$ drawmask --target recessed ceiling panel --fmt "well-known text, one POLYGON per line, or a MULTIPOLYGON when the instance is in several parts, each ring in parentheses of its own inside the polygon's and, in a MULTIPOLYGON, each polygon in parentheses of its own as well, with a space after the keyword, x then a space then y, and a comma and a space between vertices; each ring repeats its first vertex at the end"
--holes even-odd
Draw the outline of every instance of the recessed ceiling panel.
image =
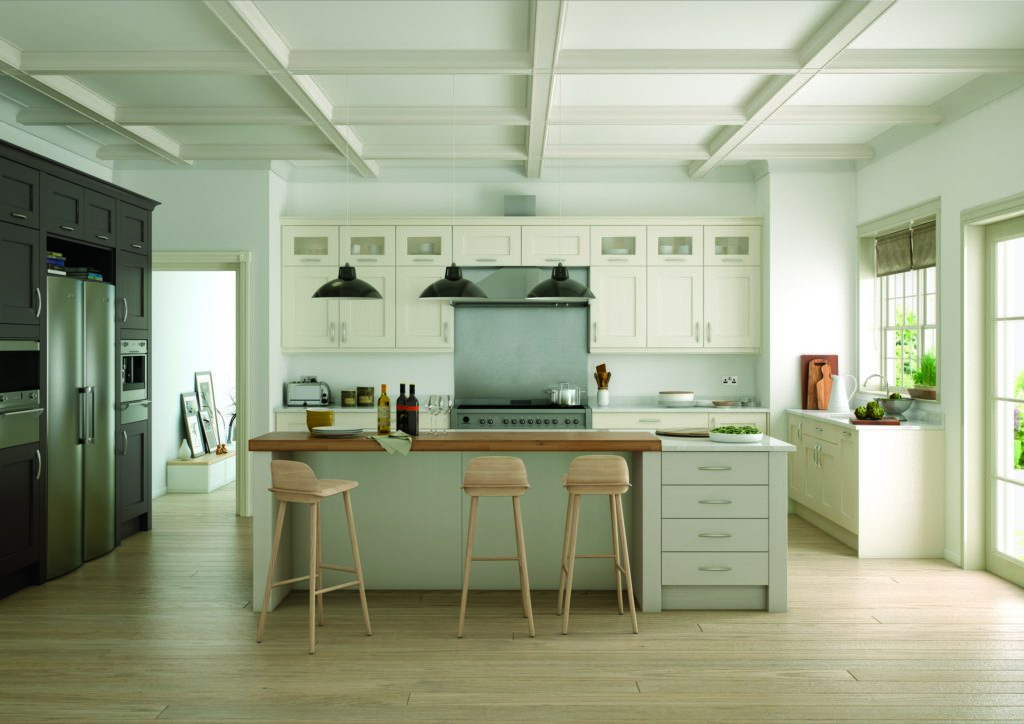
POLYGON ((976 75, 965 74, 839 74, 817 75, 790 99, 789 105, 930 105, 972 81, 976 75))
POLYGON ((528 79, 521 76, 474 75, 440 76, 427 75, 397 76, 361 75, 357 76, 317 76, 317 83, 328 95, 337 107, 352 106, 449 106, 453 104, 461 106, 524 106, 526 101, 528 79))
POLYGON ((433 125, 429 126, 361 126, 355 128, 362 140, 368 144, 407 145, 411 144, 448 147, 466 145, 489 144, 506 145, 513 144, 522 146, 526 134, 522 127, 454 126, 433 125))
POLYGON ((928 2, 897 2, 875 23, 861 34, 851 45, 851 49, 1024 49, 1024 3, 1019 0, 944 0, 928 2))
POLYGON ((275 107, 294 108, 294 104, 275 82, 264 76, 167 75, 158 74, 154 75, 88 75, 79 79, 82 84, 119 106, 198 107, 202 106, 259 107, 275 107))
POLYGON ((312 0, 262 0, 256 4, 292 49, 317 50, 468 50, 477 49, 500 50, 522 50, 528 47, 530 3, 522 0, 391 0, 348 0, 344 2, 327 2, 312 0))
POLYGON ((823 22, 840 3, 829 1, 810 2, 800 1, 764 2, 760 0, 705 0, 689 2, 666 2, 662 0, 631 0, 627 2, 609 2, 605 0, 572 0, 568 4, 562 46, 567 49, 643 49, 647 50, 684 49, 791 49, 801 44, 813 29, 823 22))
POLYGON ((882 124, 853 124, 821 125, 801 124, 799 125, 764 125, 755 130, 745 141, 744 145, 773 144, 866 144, 885 131, 889 130, 890 126, 882 124))
POLYGON ((186 126, 176 125, 156 128, 181 144, 207 145, 212 144, 281 145, 300 144, 323 144, 327 142, 323 135, 313 127, 291 126, 235 125, 200 126, 186 126))
POLYGON ((556 104, 591 106, 595 105, 696 106, 726 106, 740 104, 756 90, 764 80, 762 76, 724 75, 574 75, 557 77, 553 97, 556 104))
POLYGON ((715 131, 715 127, 691 125, 673 126, 585 125, 559 125, 548 129, 547 142, 553 144, 598 144, 605 143, 617 145, 646 144, 705 144, 715 131))

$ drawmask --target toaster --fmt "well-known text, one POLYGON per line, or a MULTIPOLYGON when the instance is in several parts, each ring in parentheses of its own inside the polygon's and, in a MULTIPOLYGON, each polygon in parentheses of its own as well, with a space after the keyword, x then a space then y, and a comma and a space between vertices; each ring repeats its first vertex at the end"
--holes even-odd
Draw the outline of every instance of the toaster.
POLYGON ((285 383, 285 405, 290 406, 302 407, 311 406, 325 406, 330 404, 330 388, 326 383, 320 382, 314 377, 303 378, 299 381, 285 383))

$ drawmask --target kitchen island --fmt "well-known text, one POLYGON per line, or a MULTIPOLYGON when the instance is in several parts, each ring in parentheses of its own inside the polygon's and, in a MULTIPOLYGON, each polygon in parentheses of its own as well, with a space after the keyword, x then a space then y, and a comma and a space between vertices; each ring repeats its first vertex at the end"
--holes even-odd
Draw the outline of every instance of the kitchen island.
MULTIPOLYGON (((459 486, 467 461, 478 455, 515 455, 525 462, 531 487, 522 503, 531 584, 534 589, 557 589, 566 499, 561 480, 572 458, 582 454, 621 454, 630 466, 633 489, 624 497, 635 591, 641 608, 648 612, 671 608, 742 608, 782 611, 786 610, 786 456, 793 446, 767 437, 760 444, 732 445, 696 440, 659 437, 649 432, 579 431, 569 432, 465 431, 422 435, 414 439, 409 455, 387 454, 372 437, 329 438, 293 432, 268 434, 249 440, 253 480, 269 482, 271 459, 295 459, 309 464, 319 477, 359 480, 360 487, 352 494, 367 589, 459 589, 469 505, 459 486)), ((254 601, 261 602, 272 537, 272 497, 258 481, 254 488, 254 601)), ((506 555, 513 543, 508 505, 481 506, 476 547, 480 555, 506 555)), ((584 502, 579 544, 581 551, 602 553, 611 548, 607 501, 596 496, 584 502)), ((289 515, 277 572, 280 579, 303 573, 307 565, 305 543, 308 535, 304 516, 289 515)), ((324 505, 325 560, 349 560, 340 505, 324 505)), ((609 563, 601 560, 577 564, 577 589, 603 589, 615 587, 609 563)), ((516 589, 515 571, 505 566, 481 566, 474 573, 473 588, 516 589)), ((271 603, 274 607, 287 590, 277 589, 271 603)))

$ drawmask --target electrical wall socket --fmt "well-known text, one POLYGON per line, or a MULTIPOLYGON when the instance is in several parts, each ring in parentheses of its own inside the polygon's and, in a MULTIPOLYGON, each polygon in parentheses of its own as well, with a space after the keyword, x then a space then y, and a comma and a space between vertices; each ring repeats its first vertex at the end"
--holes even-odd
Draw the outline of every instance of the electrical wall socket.
POLYGON ((738 385, 738 377, 731 375, 726 375, 722 377, 722 385, 738 385))

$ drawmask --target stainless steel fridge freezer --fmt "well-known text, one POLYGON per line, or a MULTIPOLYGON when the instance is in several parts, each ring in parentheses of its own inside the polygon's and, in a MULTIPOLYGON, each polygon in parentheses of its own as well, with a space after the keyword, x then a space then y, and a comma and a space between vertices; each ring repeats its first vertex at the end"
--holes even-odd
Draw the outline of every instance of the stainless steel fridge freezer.
POLYGON ((49 275, 47 279, 47 524, 47 578, 52 579, 112 550, 115 542, 115 463, 114 459, 116 359, 114 311, 114 286, 104 283, 49 275))

